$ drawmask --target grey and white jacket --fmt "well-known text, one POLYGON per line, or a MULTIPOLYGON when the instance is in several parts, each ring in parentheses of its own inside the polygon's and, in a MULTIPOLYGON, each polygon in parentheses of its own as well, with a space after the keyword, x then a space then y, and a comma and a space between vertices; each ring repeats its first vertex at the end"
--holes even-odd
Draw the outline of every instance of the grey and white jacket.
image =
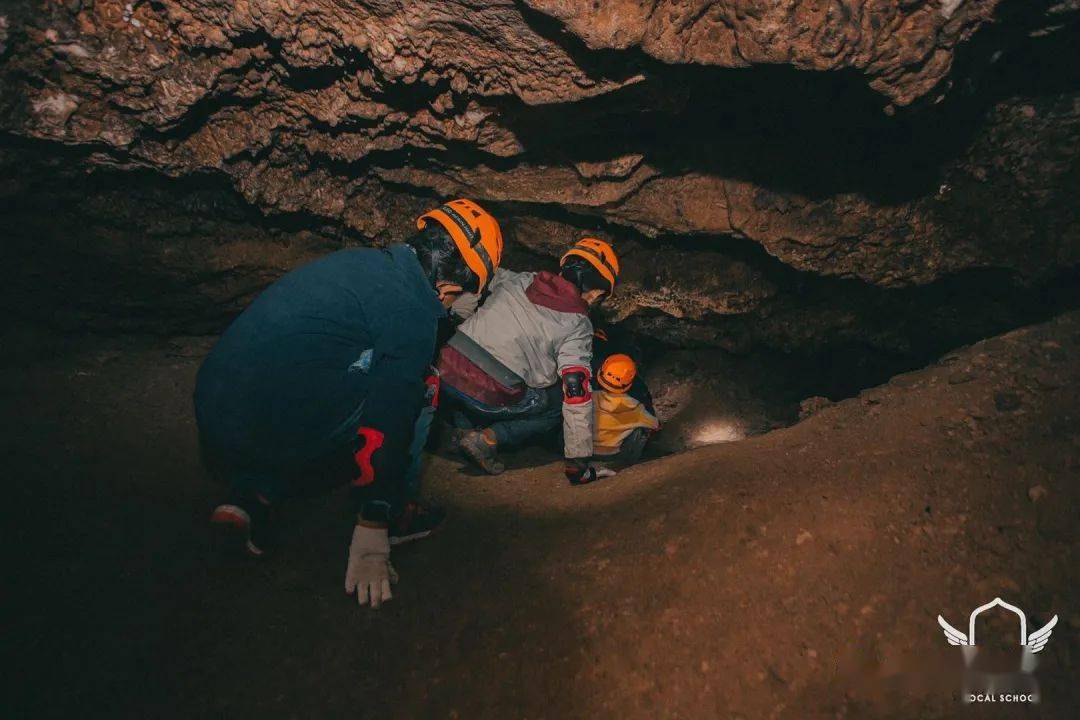
MULTIPOLYGON (((516 272, 499 268, 490 282, 490 297, 458 328, 526 382, 529 387, 544 388, 560 382, 565 373, 580 370, 588 375, 592 357, 593 326, 588 316, 588 307, 576 287, 560 276, 549 272, 516 272)), ((568 458, 585 458, 593 455, 594 411, 591 396, 587 393, 585 397, 563 402, 564 455, 568 458)))

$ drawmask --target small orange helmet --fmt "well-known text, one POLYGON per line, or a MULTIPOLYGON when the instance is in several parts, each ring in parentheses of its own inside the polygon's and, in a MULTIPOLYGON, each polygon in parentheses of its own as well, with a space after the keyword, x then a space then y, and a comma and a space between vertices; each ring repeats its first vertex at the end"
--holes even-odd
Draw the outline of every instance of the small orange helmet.
POLYGON ((636 365, 632 358, 624 354, 613 354, 605 360, 597 376, 598 383, 606 390, 616 394, 626 393, 630 388, 636 376, 636 365))
POLYGON ((610 283, 610 289, 609 294, 613 293, 619 273, 619 264, 617 256, 610 244, 604 241, 593 238, 583 238, 562 256, 560 260, 560 267, 566 263, 567 259, 573 256, 582 257, 595 267, 602 277, 610 283))
POLYGON ((455 199, 420 216, 417 220, 417 228, 423 230, 431 220, 438 223, 449 233, 466 264, 479 278, 478 292, 482 292, 500 264, 503 252, 503 237, 498 223, 494 217, 473 201, 466 199, 455 199))

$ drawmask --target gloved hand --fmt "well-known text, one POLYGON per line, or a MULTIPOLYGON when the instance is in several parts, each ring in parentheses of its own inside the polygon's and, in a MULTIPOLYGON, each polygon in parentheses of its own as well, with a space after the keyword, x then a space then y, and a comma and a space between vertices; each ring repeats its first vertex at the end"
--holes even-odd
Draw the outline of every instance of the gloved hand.
POLYGON ((573 485, 580 485, 590 483, 598 479, 614 476, 616 472, 609 468, 599 465, 590 464, 586 459, 566 459, 565 464, 564 471, 569 481, 573 485))
POLYGON ((349 552, 345 588, 347 595, 355 592, 359 606, 370 603, 372 608, 378 608, 384 602, 392 599, 391 584, 398 581, 397 573, 389 562, 390 547, 387 528, 368 527, 357 524, 354 529, 349 552))

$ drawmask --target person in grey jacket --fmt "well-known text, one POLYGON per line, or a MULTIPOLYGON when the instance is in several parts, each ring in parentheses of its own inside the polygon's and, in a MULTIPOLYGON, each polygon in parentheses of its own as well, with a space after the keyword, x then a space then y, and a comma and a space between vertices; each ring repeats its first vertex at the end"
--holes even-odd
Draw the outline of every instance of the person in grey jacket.
POLYGON ((505 467, 498 457, 499 447, 518 445, 554 430, 562 420, 567 477, 575 484, 595 480, 598 472, 587 461, 593 455, 594 417, 591 389, 591 371, 593 327, 588 315, 589 308, 600 303, 613 292, 619 271, 618 259, 609 243, 586 237, 562 256, 560 272, 514 272, 499 268, 491 280, 489 297, 462 325, 440 353, 439 368, 444 395, 453 408, 455 425, 472 428, 456 434, 456 442, 463 453, 489 474, 500 474, 505 467))

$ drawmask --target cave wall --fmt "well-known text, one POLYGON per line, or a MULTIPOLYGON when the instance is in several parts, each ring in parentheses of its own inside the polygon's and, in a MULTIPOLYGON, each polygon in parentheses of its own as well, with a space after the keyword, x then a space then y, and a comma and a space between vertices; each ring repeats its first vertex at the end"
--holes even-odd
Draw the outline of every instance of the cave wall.
POLYGON ((788 349, 862 342, 885 351, 907 351, 927 324, 944 338, 1000 329, 1054 308, 1080 254, 1077 224, 1080 56, 1075 37, 1078 3, 981 0, 831 0, 819 2, 565 2, 492 0, 400 3, 387 0, 146 0, 12 3, 0 11, 0 156, 9 276, 4 304, 22 310, 95 322, 171 330, 216 330, 260 288, 289 267, 324 251, 351 244, 383 244, 406 236, 416 215, 441 196, 473 196, 499 214, 523 263, 539 263, 585 232, 613 239, 624 257, 625 282, 611 309, 614 318, 672 344, 744 350, 762 344, 788 349))

